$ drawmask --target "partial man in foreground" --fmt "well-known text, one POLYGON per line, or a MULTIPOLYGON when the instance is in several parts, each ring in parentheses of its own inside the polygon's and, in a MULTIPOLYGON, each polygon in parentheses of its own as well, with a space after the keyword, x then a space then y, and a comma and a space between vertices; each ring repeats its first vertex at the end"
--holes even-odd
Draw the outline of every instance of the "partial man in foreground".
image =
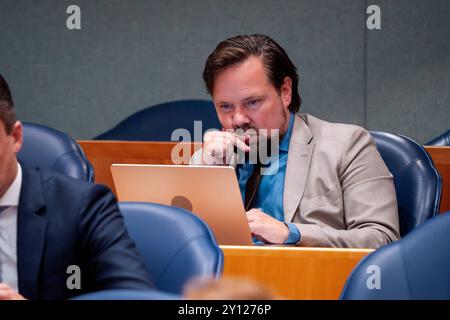
POLYGON ((298 113, 301 103, 298 86, 299 82, 296 68, 282 47, 266 35, 240 35, 221 42, 208 57, 204 68, 203 77, 208 92, 212 97, 218 117, 223 127, 222 131, 210 131, 205 134, 203 148, 194 155, 190 163, 208 165, 235 165, 240 188, 247 212, 250 229, 256 241, 275 244, 292 244, 304 246, 319 246, 376 248, 399 239, 399 222, 393 178, 382 159, 369 133, 363 128, 353 125, 329 123, 304 113, 298 113), (267 150, 267 157, 263 157, 262 146, 267 150))
POLYGON ((0 300, 11 299, 65 299, 88 292, 110 289, 148 289, 153 287, 142 261, 133 242, 128 235, 114 196, 106 187, 77 180, 49 171, 27 168, 18 162, 17 155, 22 145, 23 137, 21 124, 16 118, 15 109, 9 87, 4 79, 0 74, 0 300))

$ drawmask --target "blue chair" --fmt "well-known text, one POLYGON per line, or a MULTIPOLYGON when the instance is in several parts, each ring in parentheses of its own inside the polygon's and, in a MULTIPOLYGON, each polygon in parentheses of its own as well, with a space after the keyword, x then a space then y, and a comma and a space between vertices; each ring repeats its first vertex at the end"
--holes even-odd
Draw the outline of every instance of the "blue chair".
POLYGON ((450 242, 450 211, 433 218, 400 240, 382 247, 365 257, 354 269, 348 279, 341 294, 341 299, 349 300, 374 299, 406 299, 410 300, 423 299, 450 299, 450 256, 448 246, 450 242))
POLYGON ((211 128, 219 129, 222 127, 217 117, 213 103, 211 101, 199 100, 181 100, 172 102, 164 103, 146 108, 130 116, 108 131, 94 138, 96 140, 115 140, 138 141, 171 141, 172 132, 176 129, 183 128, 189 131, 191 136, 191 141, 200 141, 205 131, 211 128), (194 136, 194 121, 202 120, 202 129, 201 134, 194 136))
POLYGON ((184 285, 193 277, 219 277, 223 269, 223 253, 218 246, 212 233, 208 227, 200 218, 185 210, 180 208, 151 203, 133 202, 120 202, 119 206, 130 236, 135 242, 138 250, 143 258, 150 276, 158 290, 172 293, 181 294, 184 285))
POLYGON ((182 298, 180 296, 159 291, 155 290, 147 290, 139 291, 135 290, 117 289, 113 289, 109 290, 106 290, 89 293, 74 297, 70 300, 179 300, 182 298))
POLYGON ((439 136, 433 139, 424 145, 435 146, 450 146, 450 128, 449 130, 445 132, 439 136))
POLYGON ((92 182, 94 181, 94 171, 90 163, 87 159, 83 151, 76 141, 66 134, 52 128, 37 124, 24 122, 23 125, 23 132, 24 140, 23 145, 18 155, 20 162, 29 167, 38 167, 44 169, 48 169, 74 178, 92 182))
POLYGON ((400 233, 402 237, 423 223, 428 219, 439 214, 440 199, 442 186, 440 175, 434 166, 433 161, 423 147, 411 139, 403 136, 382 132, 371 131, 371 134, 383 159, 394 178, 394 182, 396 191, 398 205, 400 228, 400 233))

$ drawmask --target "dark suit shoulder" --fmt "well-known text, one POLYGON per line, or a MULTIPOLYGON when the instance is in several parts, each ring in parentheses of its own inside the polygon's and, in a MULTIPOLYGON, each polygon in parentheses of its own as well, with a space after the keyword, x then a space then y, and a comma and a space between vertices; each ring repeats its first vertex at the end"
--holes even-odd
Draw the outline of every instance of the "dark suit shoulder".
MULTIPOLYGON (((78 180, 47 170, 24 168, 23 173, 23 219, 34 216, 35 211, 46 224, 45 235, 45 249, 42 254, 40 286, 47 288, 38 296, 46 298, 65 298, 85 292, 118 288, 135 289, 146 289, 152 287, 145 267, 133 242, 128 235, 124 222, 113 193, 105 186, 78 180), (68 290, 66 284, 67 275, 66 270, 69 265, 78 265, 83 276, 81 280, 82 291, 78 292, 68 290)), ((22 233, 22 237, 28 237, 29 233, 22 233)))

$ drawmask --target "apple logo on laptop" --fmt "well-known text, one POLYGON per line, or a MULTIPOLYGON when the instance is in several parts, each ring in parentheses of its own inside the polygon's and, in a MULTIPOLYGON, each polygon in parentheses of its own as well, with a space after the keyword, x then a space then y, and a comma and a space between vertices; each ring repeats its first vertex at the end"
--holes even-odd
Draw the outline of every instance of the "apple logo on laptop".
POLYGON ((171 201, 171 205, 177 207, 179 207, 185 209, 189 211, 192 211, 193 207, 192 204, 189 199, 183 196, 175 196, 171 201))

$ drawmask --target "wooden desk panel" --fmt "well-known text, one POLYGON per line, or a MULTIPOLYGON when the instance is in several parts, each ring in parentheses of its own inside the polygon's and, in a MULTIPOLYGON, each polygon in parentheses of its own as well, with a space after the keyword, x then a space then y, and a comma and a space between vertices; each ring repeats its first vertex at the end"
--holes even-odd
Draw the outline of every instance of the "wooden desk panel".
POLYGON ((450 147, 441 147, 425 146, 425 148, 430 155, 437 169, 440 173, 442 178, 442 190, 440 210, 441 214, 443 212, 450 211, 450 147))
POLYGON ((276 247, 221 246, 224 253, 224 276, 243 277, 264 284, 283 297, 289 299, 338 299, 348 277, 359 261, 373 250, 369 249, 343 249, 321 248, 276 247))
MULTIPOLYGON (((113 163, 121 163, 162 164, 173 164, 171 157, 172 149, 178 142, 138 142, 116 141, 78 141, 94 168, 96 178, 96 182, 104 184, 108 186, 115 192, 112 177, 110 172, 110 168, 113 163)), ((443 184, 440 212, 450 211, 450 147, 436 147, 426 146, 425 148, 432 158, 437 169, 441 173, 443 184)), ((200 147, 202 143, 195 143, 191 148, 189 143, 182 144, 192 153, 200 147)))

